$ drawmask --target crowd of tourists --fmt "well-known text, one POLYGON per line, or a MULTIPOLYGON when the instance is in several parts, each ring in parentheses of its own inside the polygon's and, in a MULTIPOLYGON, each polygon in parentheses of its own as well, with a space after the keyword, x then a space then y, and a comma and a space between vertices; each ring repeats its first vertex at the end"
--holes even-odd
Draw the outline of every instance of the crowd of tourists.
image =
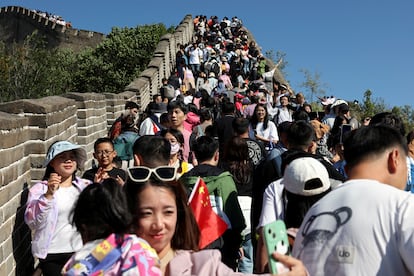
POLYGON ((34 10, 32 11, 38 14, 42 17, 47 19, 50 21, 63 26, 70 27, 71 27, 71 22, 65 20, 62 16, 58 15, 52 14, 46 11, 34 10))
POLYGON ((268 68, 259 48, 250 38, 237 17, 221 19, 199 15, 194 18, 195 36, 191 44, 178 46, 176 72, 164 80, 159 92, 143 110, 136 102, 127 102, 123 113, 113 124, 107 136, 98 138, 94 144, 94 163, 92 168, 83 168, 87 157, 84 148, 69 141, 57 141, 50 146, 46 156, 44 178, 30 189, 24 220, 33 231, 32 252, 39 261, 39 269, 45 275, 243 275, 269 273, 269 262, 278 261, 284 269, 277 275, 414 275, 414 263, 410 261, 414 253, 414 226, 409 219, 414 211, 412 171, 414 167, 414 131, 407 132, 400 118, 393 113, 385 112, 360 120, 352 116, 349 104, 345 100, 328 97, 321 98, 322 114, 314 112, 302 93, 295 93, 287 84, 274 79, 273 71, 268 68), (291 250, 282 253, 278 250, 267 250, 262 228, 277 220, 283 221, 287 228, 291 250), (219 220, 206 231, 191 203, 195 193, 202 194, 208 192, 202 208, 211 208, 219 220))

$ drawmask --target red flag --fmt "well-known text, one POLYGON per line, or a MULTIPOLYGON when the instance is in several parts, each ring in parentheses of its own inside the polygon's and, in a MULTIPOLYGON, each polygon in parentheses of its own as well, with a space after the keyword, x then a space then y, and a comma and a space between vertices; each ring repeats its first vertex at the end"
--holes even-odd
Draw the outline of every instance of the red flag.
POLYGON ((206 185, 204 181, 199 177, 190 196, 189 200, 189 204, 193 212, 201 233, 201 236, 199 244, 200 249, 202 249, 220 237, 226 231, 228 227, 225 221, 218 215, 214 212, 211 205, 209 193, 206 185))

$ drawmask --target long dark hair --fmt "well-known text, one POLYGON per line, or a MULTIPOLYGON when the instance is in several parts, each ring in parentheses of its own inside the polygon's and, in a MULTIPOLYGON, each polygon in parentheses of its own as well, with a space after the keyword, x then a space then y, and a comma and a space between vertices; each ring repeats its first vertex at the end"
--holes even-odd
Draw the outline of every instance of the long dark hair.
POLYGON ((253 114, 250 120, 253 129, 256 129, 257 123, 258 125, 258 120, 256 112, 259 107, 263 107, 265 111, 266 115, 264 119, 263 125, 263 129, 267 129, 268 128, 269 116, 269 114, 266 105, 261 103, 257 103, 259 104, 256 104, 253 114))
POLYGON ((299 228, 306 214, 311 207, 319 200, 332 190, 329 188, 328 190, 317 195, 307 196, 300 195, 294 194, 284 189, 284 201, 287 200, 285 212, 285 216, 284 220, 287 228, 299 228))
MULTIPOLYGON (((184 145, 184 137, 181 131, 177 129, 170 128, 166 128, 161 130, 160 135, 165 138, 166 138, 166 134, 169 133, 175 137, 177 141, 180 145, 181 146, 179 151, 178 154, 178 160, 180 161, 180 165, 184 159, 183 155, 182 148, 184 145)), ((181 170, 181 165, 180 168, 181 170)))
POLYGON ((223 161, 227 164, 227 168, 232 175, 235 182, 239 185, 245 185, 251 182, 252 180, 253 165, 249 160, 248 146, 246 140, 236 136, 235 135, 228 143, 226 148, 225 148, 223 161))
POLYGON ((148 181, 139 183, 133 181, 129 179, 124 186, 127 196, 129 209, 133 217, 132 230, 136 232, 138 226, 137 223, 139 219, 139 204, 138 195, 148 186, 161 187, 172 191, 176 198, 177 214, 177 222, 175 232, 171 241, 171 245, 174 250, 190 250, 197 251, 200 237, 200 232, 194 216, 190 208, 187 204, 187 195, 184 186, 178 181, 163 182, 152 176, 148 181))

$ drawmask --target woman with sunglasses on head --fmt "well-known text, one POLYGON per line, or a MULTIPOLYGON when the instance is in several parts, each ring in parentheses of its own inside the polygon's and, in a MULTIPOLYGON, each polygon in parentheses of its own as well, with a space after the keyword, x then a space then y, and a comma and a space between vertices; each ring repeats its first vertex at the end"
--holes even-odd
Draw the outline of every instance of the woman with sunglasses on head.
POLYGON ((85 188, 80 195, 73 212, 73 223, 81 234, 84 245, 81 250, 75 253, 65 265, 62 271, 62 275, 134 275, 161 276, 161 271, 159 268, 159 259, 154 249, 149 246, 147 242, 133 234, 128 234, 130 224, 132 217, 128 210, 126 197, 121 187, 114 178, 109 178, 100 183, 94 183, 85 188))
POLYGON ((160 135, 165 138, 169 141, 171 146, 169 166, 175 167, 177 170, 177 178, 181 177, 180 176, 193 168, 194 167, 183 159, 184 137, 180 130, 169 128, 161 130, 160 135))
POLYGON ((39 259, 39 265, 43 275, 59 275, 63 266, 73 253, 81 248, 82 242, 80 235, 70 223, 69 215, 80 193, 91 181, 77 177, 75 174, 78 169, 82 169, 87 158, 86 151, 78 145, 73 144, 67 141, 59 141, 52 144, 48 150, 45 163, 46 169, 43 179, 30 188, 27 204, 24 217, 26 223, 33 232, 32 249, 33 255, 39 259))
MULTIPOLYGON (((234 271, 221 262, 221 256, 219 250, 206 250, 198 251, 200 232, 196 221, 190 208, 187 204, 187 195, 185 189, 181 183, 175 180, 175 168, 165 166, 154 168, 140 166, 128 168, 129 177, 124 188, 127 195, 129 208, 133 216, 133 222, 134 232, 140 237, 146 240, 156 251, 161 261, 161 269, 165 275, 247 275, 234 271)), ((275 258, 282 262, 292 270, 285 275, 306 275, 306 270, 301 262, 289 256, 274 254, 275 258)))

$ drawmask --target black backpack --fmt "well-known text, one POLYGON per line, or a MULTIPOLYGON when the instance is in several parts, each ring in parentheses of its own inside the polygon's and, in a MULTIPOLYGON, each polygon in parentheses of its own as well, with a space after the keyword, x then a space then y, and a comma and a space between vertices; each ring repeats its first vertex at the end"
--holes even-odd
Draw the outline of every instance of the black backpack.
POLYGON ((212 62, 210 69, 210 72, 214 72, 216 77, 218 77, 220 72, 220 67, 218 63, 219 62, 212 62))

